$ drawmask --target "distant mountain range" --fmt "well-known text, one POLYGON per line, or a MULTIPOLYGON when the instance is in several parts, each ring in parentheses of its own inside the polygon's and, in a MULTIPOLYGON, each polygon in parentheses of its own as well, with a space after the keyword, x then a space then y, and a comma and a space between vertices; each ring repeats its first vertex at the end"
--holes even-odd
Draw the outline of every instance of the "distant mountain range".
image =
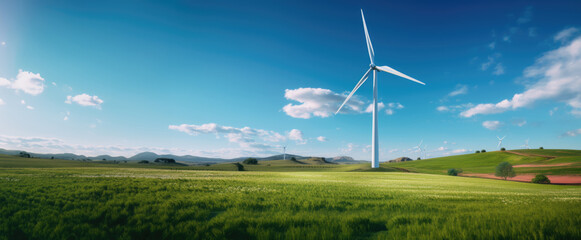
MULTIPOLYGON (((115 156, 106 155, 92 156, 79 155, 71 153, 45 154, 28 152, 32 157, 37 158, 49 159, 53 158, 57 159, 74 160, 84 160, 88 159, 93 160, 122 161, 139 161, 144 160, 153 161, 158 158, 170 158, 180 162, 203 164, 209 164, 231 162, 237 162, 242 161, 249 157, 242 157, 229 159, 219 158, 211 158, 188 155, 180 156, 169 154, 160 155, 152 152, 145 152, 139 153, 131 157, 115 156)), ((338 163, 355 163, 366 162, 364 161, 359 161, 347 156, 337 156, 339 157, 327 158, 326 161, 338 163)), ((262 158, 254 157, 259 161, 283 159, 283 154, 280 154, 262 158)), ((18 155, 23 151, 17 150, 8 150, 0 148, 0 154, 11 155, 18 155)), ((290 159, 293 157, 298 160, 308 159, 308 157, 290 154, 286 154, 286 159, 290 159)))

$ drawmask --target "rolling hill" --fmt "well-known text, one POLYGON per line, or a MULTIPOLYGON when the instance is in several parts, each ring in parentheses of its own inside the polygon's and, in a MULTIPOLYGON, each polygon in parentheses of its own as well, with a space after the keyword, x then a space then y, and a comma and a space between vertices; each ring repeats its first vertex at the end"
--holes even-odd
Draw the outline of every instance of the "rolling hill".
POLYGON ((556 149, 548 150, 532 149, 522 150, 500 151, 451 156, 405 162, 391 163, 382 163, 381 166, 388 167, 394 167, 408 170, 412 172, 436 174, 446 174, 449 168, 462 169, 464 176, 468 176, 491 177, 490 174, 494 174, 495 168, 499 163, 506 161, 512 164, 517 174, 524 177, 516 180, 523 180, 531 176, 538 174, 543 174, 553 176, 574 176, 581 177, 581 150, 568 150, 556 149))

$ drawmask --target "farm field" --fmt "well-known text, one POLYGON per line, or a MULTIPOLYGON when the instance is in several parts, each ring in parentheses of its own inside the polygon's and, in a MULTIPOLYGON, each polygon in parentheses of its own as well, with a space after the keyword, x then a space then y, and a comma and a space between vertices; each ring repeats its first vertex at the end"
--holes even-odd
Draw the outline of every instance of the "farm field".
POLYGON ((561 150, 557 149, 547 150, 530 149, 526 150, 514 150, 503 152, 499 151, 473 154, 469 154, 428 159, 424 160, 398 163, 384 163, 380 166, 403 168, 415 172, 437 174, 445 174, 449 168, 463 169, 463 175, 482 176, 486 174, 494 174, 495 167, 501 162, 507 161, 513 165, 517 175, 526 176, 530 176, 529 180, 536 174, 544 174, 550 176, 567 176, 570 178, 574 178, 576 183, 581 183, 581 151, 577 150, 561 150))
POLYGON ((181 169, 144 168, 136 164, 87 164, 79 166, 77 162, 56 160, 58 166, 50 167, 54 160, 13 158, 20 166, 5 167, 6 157, 0 164, 0 239, 113 239, 242 239, 246 238, 265 239, 551 239, 581 239, 581 186, 542 185, 496 180, 401 172, 249 171, 217 171, 181 169), (45 161, 43 168, 34 167, 39 161, 45 161))

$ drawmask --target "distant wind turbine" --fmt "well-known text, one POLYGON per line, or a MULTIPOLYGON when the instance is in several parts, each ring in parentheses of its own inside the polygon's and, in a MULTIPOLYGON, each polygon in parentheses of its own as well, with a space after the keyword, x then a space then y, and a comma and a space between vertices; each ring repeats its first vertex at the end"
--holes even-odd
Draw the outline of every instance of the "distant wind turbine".
POLYGON ((378 139, 378 132, 377 109, 378 111, 377 102, 377 80, 376 73, 379 71, 390 73, 424 85, 424 83, 406 75, 388 66, 376 66, 374 62, 374 52, 373 48, 368 32, 364 16, 362 9, 361 8, 361 12, 363 24, 367 47, 370 59, 370 67, 363 76, 350 93, 343 103, 339 108, 335 114, 337 114, 358 89, 367 79, 371 71, 373 71, 373 99, 372 122, 372 159, 371 168, 379 168, 378 139))
POLYGON ((529 143, 529 139, 526 139, 525 142, 526 143, 522 146, 525 147, 526 149, 530 149, 528 143, 529 143))
POLYGON ((423 142, 423 138, 420 142, 415 148, 417 148, 419 152, 419 156, 421 159, 422 154, 422 150, 421 146, 423 142))
POLYGON ((497 135, 497 138, 499 141, 497 148, 500 148, 501 145, 503 140, 506 136, 502 137, 504 138, 499 138, 497 135))
POLYGON ((286 160, 286 150, 287 146, 285 146, 287 145, 283 146, 283 160, 286 160))

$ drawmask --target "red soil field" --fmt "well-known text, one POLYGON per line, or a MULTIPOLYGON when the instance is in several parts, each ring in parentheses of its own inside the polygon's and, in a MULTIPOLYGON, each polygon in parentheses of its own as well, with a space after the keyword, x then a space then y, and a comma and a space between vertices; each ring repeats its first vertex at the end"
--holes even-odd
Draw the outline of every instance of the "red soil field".
MULTIPOLYGON (((573 175, 547 175, 552 184, 581 184, 581 176, 573 175)), ((531 180, 537 175, 533 174, 520 174, 513 178, 508 178, 507 180, 513 181, 526 182, 531 182, 531 180)), ((500 179, 504 179, 502 178, 494 176, 494 174, 461 174, 461 176, 478 177, 483 178, 500 179)))

